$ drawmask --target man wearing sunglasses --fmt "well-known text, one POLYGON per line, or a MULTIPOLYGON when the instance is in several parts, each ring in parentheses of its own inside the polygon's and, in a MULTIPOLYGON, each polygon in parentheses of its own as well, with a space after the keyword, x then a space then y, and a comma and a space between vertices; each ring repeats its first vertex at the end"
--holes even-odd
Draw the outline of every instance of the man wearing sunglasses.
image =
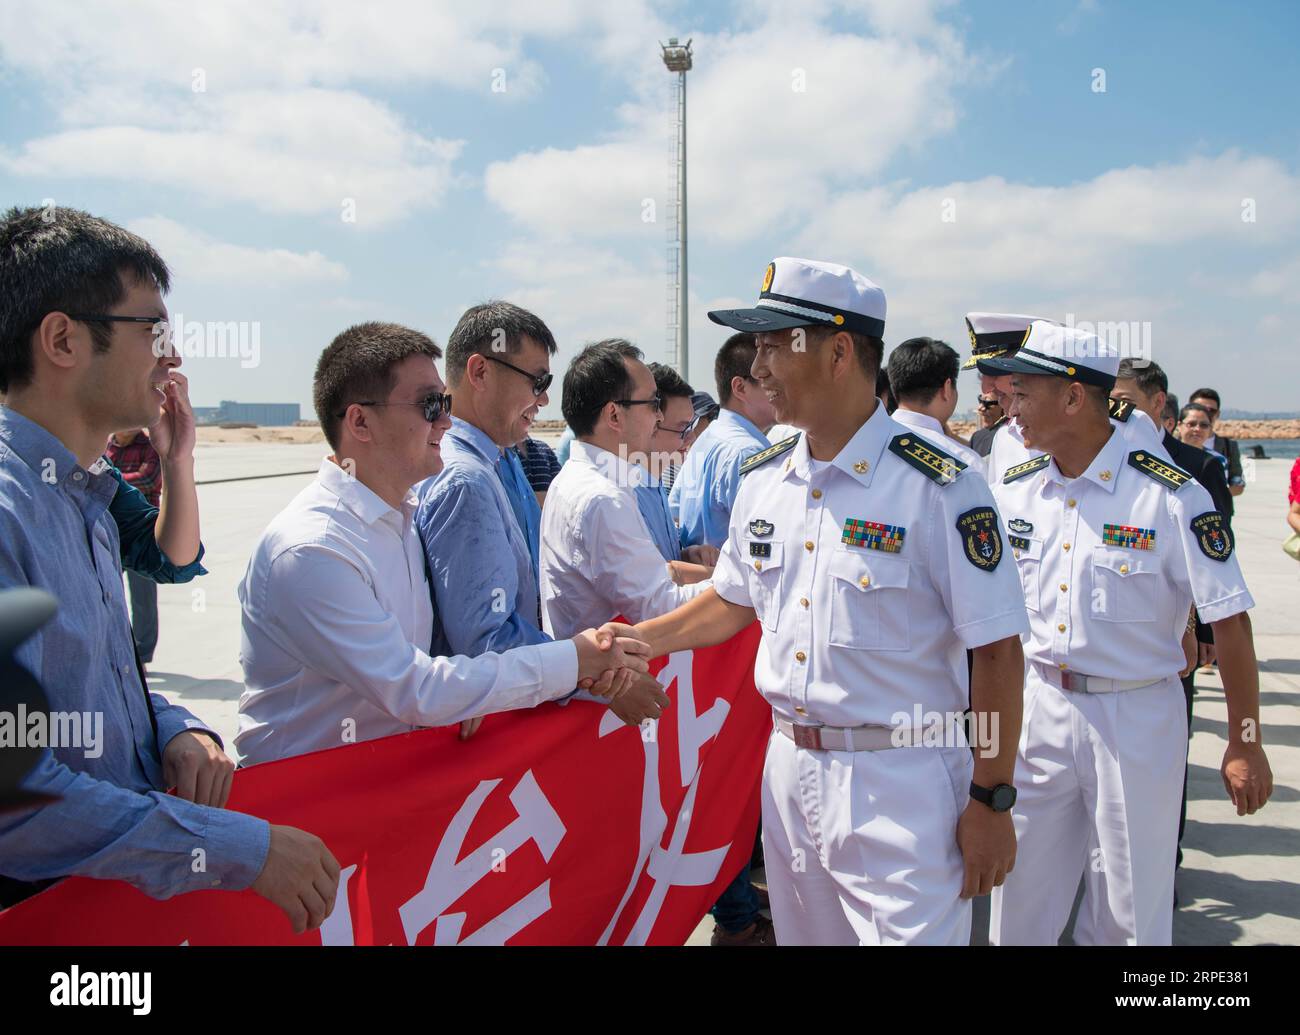
MULTIPOLYGON (((1245 483, 1239 445, 1236 440, 1213 432, 1206 440, 1202 448, 1216 452, 1228 459, 1228 481, 1230 494, 1235 497, 1241 495, 1245 489, 1245 483)), ((1206 408, 1211 425, 1211 432, 1217 423, 1221 407, 1220 395, 1214 388, 1203 388, 1195 391, 1189 399, 1189 403, 1197 403, 1206 408)))
MULTIPOLYGON (((435 614, 433 654, 477 656, 552 640, 541 628, 537 567, 541 511, 513 446, 527 437, 540 408, 549 402, 550 362, 558 348, 549 329, 539 317, 506 301, 492 301, 469 308, 462 316, 448 339, 447 372, 455 400, 449 429, 442 442, 443 470, 417 487, 420 505, 415 518, 431 578, 435 614)), ((619 717, 632 724, 658 715, 662 692, 649 676, 612 703, 619 717)), ((462 734, 469 737, 479 724, 475 719, 462 724, 462 734)))
POLYGON ((313 395, 323 432, 334 453, 323 460, 318 477, 272 521, 254 550, 238 594, 243 608, 241 655, 247 689, 240 701, 240 732, 235 742, 246 762, 256 763, 531 706, 570 694, 579 681, 600 679, 596 692, 620 695, 635 670, 647 671, 643 645, 576 630, 571 641, 535 644, 472 658, 430 654, 435 619, 424 553, 413 521, 419 503, 412 487, 442 470, 441 441, 450 424, 450 399, 435 364, 442 351, 421 332, 390 323, 364 323, 345 330, 324 351, 317 365, 313 395))

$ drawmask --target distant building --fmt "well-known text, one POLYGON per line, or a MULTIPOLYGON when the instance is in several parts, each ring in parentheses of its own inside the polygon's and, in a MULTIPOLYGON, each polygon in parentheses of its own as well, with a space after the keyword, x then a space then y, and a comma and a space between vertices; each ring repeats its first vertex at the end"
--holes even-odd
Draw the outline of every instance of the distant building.
POLYGON ((217 407, 194 407, 196 422, 201 424, 248 423, 269 427, 292 426, 300 419, 300 403, 247 403, 225 400, 217 407))

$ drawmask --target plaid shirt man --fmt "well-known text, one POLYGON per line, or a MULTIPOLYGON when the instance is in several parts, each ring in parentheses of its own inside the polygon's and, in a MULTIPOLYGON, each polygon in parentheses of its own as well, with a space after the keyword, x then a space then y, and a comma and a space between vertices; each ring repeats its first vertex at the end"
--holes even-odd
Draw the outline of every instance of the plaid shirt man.
POLYGON ((110 437, 105 454, 109 460, 121 473, 125 481, 141 492, 152 506, 159 507, 163 480, 160 458, 144 431, 139 431, 131 442, 123 446, 118 445, 115 439, 110 437))

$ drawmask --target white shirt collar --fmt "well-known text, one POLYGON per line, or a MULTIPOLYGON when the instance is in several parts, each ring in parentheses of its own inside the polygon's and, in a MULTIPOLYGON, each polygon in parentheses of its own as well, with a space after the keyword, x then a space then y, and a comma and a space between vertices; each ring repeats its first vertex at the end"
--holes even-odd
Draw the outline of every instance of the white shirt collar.
MULTIPOLYGON (((862 425, 831 462, 832 466, 866 486, 870 484, 885 448, 899 428, 888 414, 884 406, 878 403, 870 418, 862 425)), ((806 434, 802 434, 791 451, 786 473, 792 471, 806 481, 810 476, 808 441, 806 434)))
POLYGON ((927 414, 904 409, 900 406, 892 415, 894 420, 902 424, 912 427, 930 430, 944 434, 941 422, 927 414))
POLYGON ((330 458, 322 459, 317 481, 325 489, 337 496, 342 504, 355 514, 367 525, 372 525, 388 515, 395 515, 404 525, 419 502, 413 492, 408 489, 401 512, 396 510, 354 476, 346 471, 330 458))
POLYGON ((608 480, 619 487, 631 489, 648 483, 648 472, 640 465, 629 462, 619 455, 595 445, 576 439, 571 446, 570 461, 575 460, 595 470, 608 480))
MULTIPOLYGON (((1114 493, 1120 471, 1127 461, 1127 444, 1116 426, 1112 424, 1110 437, 1087 468, 1079 477, 1093 482, 1109 493, 1114 493)), ((1044 473, 1047 480, 1063 485, 1076 480, 1064 477, 1054 459, 1044 473)))

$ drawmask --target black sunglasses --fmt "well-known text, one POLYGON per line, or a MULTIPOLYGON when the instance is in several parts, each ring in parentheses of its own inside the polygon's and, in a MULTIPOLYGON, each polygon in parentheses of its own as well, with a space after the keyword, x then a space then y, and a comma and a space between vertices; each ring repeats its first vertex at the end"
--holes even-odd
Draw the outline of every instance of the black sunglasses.
POLYGON ((484 354, 483 358, 502 365, 527 377, 532 383, 532 389, 534 396, 539 396, 547 391, 553 380, 553 374, 549 373, 537 375, 496 357, 484 354))
MULTIPOLYGON (((452 405, 452 395, 448 393, 431 393, 422 400, 414 403, 404 402, 357 402, 356 405, 367 406, 419 406, 423 408, 423 416, 428 423, 432 424, 445 414, 450 414, 452 405)), ((346 413, 346 409, 336 415, 340 420, 346 413)))
POLYGON ((978 409, 987 409, 1000 405, 997 399, 985 399, 981 398, 978 402, 978 409))

